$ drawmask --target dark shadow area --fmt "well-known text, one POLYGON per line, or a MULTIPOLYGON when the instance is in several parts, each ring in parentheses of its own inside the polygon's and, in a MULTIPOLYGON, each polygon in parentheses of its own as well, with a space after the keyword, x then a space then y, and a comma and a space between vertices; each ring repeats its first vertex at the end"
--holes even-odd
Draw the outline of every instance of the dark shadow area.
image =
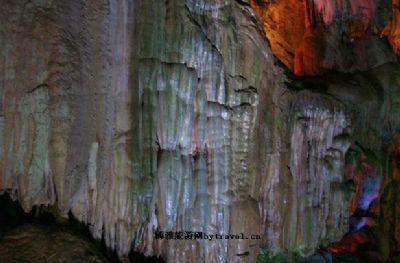
POLYGON ((8 230, 12 228, 27 222, 29 221, 27 214, 25 214, 22 208, 18 202, 16 201, 12 201, 12 200, 8 194, 7 193, 0 196, 0 236, 1 236, 8 230))
MULTIPOLYGON (((68 213, 68 218, 61 220, 55 216, 52 208, 47 206, 35 206, 29 213, 25 213, 23 209, 18 201, 13 201, 8 193, 0 195, 0 240, 8 235, 7 234, 19 229, 23 229, 25 226, 34 225, 40 226, 50 232, 62 231, 73 235, 92 244, 95 248, 108 262, 119 263, 121 262, 115 250, 108 248, 103 237, 99 240, 93 238, 88 225, 79 221, 73 216, 71 212, 68 213)), ((164 263, 165 261, 157 257, 147 257, 140 253, 131 251, 128 256, 130 262, 135 263, 164 263)))
POLYGON ((45 206, 34 206, 32 210, 26 214, 18 201, 13 201, 8 193, 4 194, 0 195, 0 234, 6 233, 7 231, 24 224, 31 223, 35 223, 50 226, 56 224, 56 219, 54 215, 48 212, 45 206))
POLYGON ((162 258, 156 257, 146 257, 141 253, 131 251, 129 254, 129 258, 130 262, 135 263, 165 263, 165 262, 162 258))

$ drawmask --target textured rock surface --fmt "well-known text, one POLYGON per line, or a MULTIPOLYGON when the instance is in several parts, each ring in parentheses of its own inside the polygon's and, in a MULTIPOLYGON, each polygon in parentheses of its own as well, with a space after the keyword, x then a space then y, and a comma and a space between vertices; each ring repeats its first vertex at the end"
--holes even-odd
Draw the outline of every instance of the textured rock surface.
POLYGON ((169 261, 228 262, 235 260, 253 262, 258 252, 259 240, 182 241, 154 240, 153 230, 174 231, 184 230, 226 234, 260 234, 262 224, 257 201, 260 189, 257 184, 262 164, 258 159, 258 151, 267 148, 268 144, 259 144, 268 126, 262 120, 268 95, 282 88, 282 75, 274 65, 273 57, 248 5, 233 1, 169 1, 161 4, 157 1, 6 1, 1 10, 1 55, 2 135, 0 188, 19 200, 26 211, 39 204, 56 206, 64 217, 70 210, 76 218, 88 224, 95 238, 104 238, 106 244, 123 256, 132 248, 150 254, 161 255, 169 261))
POLYGON ((386 64, 364 73, 350 74, 342 74, 331 76, 323 76, 323 81, 319 83, 324 87, 324 91, 343 102, 350 113, 353 126, 352 146, 346 157, 348 178, 354 180, 355 192, 352 198, 350 214, 352 214, 350 231, 356 231, 365 226, 372 227, 374 234, 362 237, 369 230, 345 237, 341 243, 337 243, 339 250, 350 249, 357 250, 357 244, 370 242, 380 250, 378 256, 383 263, 389 256, 396 262, 396 252, 400 250, 397 246, 398 234, 398 214, 397 203, 398 181, 396 177, 396 151, 397 135, 400 128, 399 117, 399 83, 400 69, 398 64, 386 64), (371 238, 376 239, 371 242, 371 238), (350 247, 349 242, 353 243, 350 247))
POLYGON ((0 261, 13 263, 26 262, 38 263, 41 262, 80 262, 84 263, 89 262, 94 263, 109 262, 97 252, 95 246, 86 240, 67 231, 53 228, 34 225, 25 225, 9 232, 0 239, 0 261))
POLYGON ((258 1, 252 0, 250 2, 252 7, 256 12, 264 28, 266 34, 271 45, 271 48, 275 56, 276 56, 289 68, 293 69, 294 64, 293 64, 295 52, 296 49, 304 35, 306 26, 304 16, 304 2, 296 0, 282 1, 258 1))
MULTIPOLYGON (((265 28, 275 54, 289 67, 297 59, 302 73, 319 72, 320 67, 348 72, 370 69, 352 74, 329 74, 285 87, 286 78, 276 65, 263 31, 248 1, 220 0, 184 0, 44 1, 19 1, 4 1, 0 14, 0 190, 9 192, 28 211, 35 205, 50 205, 57 208, 62 217, 70 211, 79 220, 87 224, 95 238, 101 238, 123 258, 132 249, 150 255, 160 255, 169 262, 255 262, 260 246, 270 256, 296 253, 307 257, 317 248, 339 239, 347 232, 351 198, 344 169, 347 149, 356 143, 377 154, 377 175, 386 177, 388 168, 384 164, 391 142, 399 128, 399 69, 397 65, 385 63, 396 59, 389 46, 372 33, 357 35, 377 19, 371 11, 353 11, 346 1, 333 1, 325 3, 347 3, 338 19, 322 1, 302 2, 280 1, 264 3, 271 10, 262 22, 275 21, 265 28), (154 234, 157 229, 163 231, 200 231, 211 234, 260 234, 263 240, 156 240, 154 234), (351 39, 348 24, 353 16, 358 19, 351 39), (294 8, 294 13, 287 12, 286 8, 294 8), (352 43, 347 50, 340 47, 352 43)), ((400 215, 389 206, 394 221, 400 215)), ((386 179, 388 184, 398 182, 395 177, 386 179)), ((394 201, 389 192, 382 200, 394 201)), ((369 1, 357 1, 361 6, 369 1)), ((389 232, 392 222, 384 229, 389 232)))
POLYGON ((344 110, 344 105, 326 96, 305 92, 299 92, 293 100, 291 110, 289 114, 291 117, 289 131, 286 138, 291 141, 285 153, 280 150, 273 154, 269 163, 268 172, 262 183, 264 208, 266 243, 266 250, 273 254, 274 252, 293 251, 306 256, 313 252, 316 247, 325 245, 333 240, 339 239, 347 231, 348 211, 346 189, 344 185, 345 178, 343 171, 345 153, 350 145, 351 125, 349 117, 344 110), (281 167, 277 166, 281 162, 281 167))
POLYGON ((400 235, 400 231, 399 227, 398 222, 400 216, 400 212, 398 206, 399 196, 398 192, 399 174, 399 137, 397 134, 395 137, 389 153, 388 164, 390 168, 389 173, 385 181, 384 187, 385 191, 383 197, 383 202, 382 207, 384 218, 382 215, 383 228, 386 233, 390 236, 392 243, 392 249, 397 251, 400 249, 399 245, 400 235))
POLYGON ((392 11, 391 18, 389 22, 384 29, 382 33, 383 35, 387 36, 390 42, 390 43, 397 54, 399 54, 400 52, 400 29, 399 25, 400 21, 400 13, 399 6, 400 2, 397 0, 392 0, 392 7, 393 5, 392 11))
POLYGON ((92 225, 94 235, 99 239, 103 234, 109 245, 124 253, 128 252, 133 234, 130 226, 132 211, 131 185, 133 180, 130 176, 126 145, 126 132, 131 129, 128 116, 130 99, 127 82, 128 74, 129 45, 127 32, 128 6, 123 6, 124 2, 115 2, 109 7, 107 3, 71 1, 66 2, 44 1, 6 1, 1 9, 2 32, 1 45, 2 85, 2 114, 4 118, 1 177, 0 187, 12 193, 13 197, 19 199, 27 212, 34 205, 43 204, 56 205, 64 217, 71 208, 78 218, 92 225))
POLYGON ((295 229, 287 229, 289 248, 303 248, 306 254, 312 253, 315 247, 319 246, 322 241, 326 243, 339 238, 347 231, 348 210, 346 196, 346 190, 343 186, 344 181, 343 170, 346 152, 350 145, 351 125, 349 118, 345 113, 342 105, 327 98, 300 98, 296 104, 296 108, 292 115, 294 119, 291 136, 291 148, 290 171, 292 178, 288 179, 292 185, 289 195, 293 198, 289 201, 292 206, 292 215, 288 218, 290 226, 295 229))
POLYGON ((391 49, 398 51, 398 5, 397 1, 379 0, 359 0, 355 1, 343 0, 333 0, 271 1, 254 1, 250 2, 263 23, 266 34, 271 43, 272 49, 278 58, 297 75, 309 75, 313 76, 321 74, 327 70, 346 72, 364 71, 386 63, 397 61, 391 49), (392 48, 388 45, 382 36, 388 36, 392 48))

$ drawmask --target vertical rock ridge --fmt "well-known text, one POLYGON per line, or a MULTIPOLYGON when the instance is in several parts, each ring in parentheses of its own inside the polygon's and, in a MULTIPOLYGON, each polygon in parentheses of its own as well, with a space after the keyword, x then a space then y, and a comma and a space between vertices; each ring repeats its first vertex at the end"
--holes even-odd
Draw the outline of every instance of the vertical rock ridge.
POLYGON ((7 1, 0 12, 1 38, 0 82, 1 86, 0 129, 0 190, 11 192, 27 212, 35 205, 55 205, 62 216, 72 215, 88 225, 95 238, 103 238, 107 246, 116 250, 123 259, 131 249, 150 255, 161 256, 169 262, 255 262, 260 247, 273 254, 297 251, 308 256, 318 245, 328 243, 346 231, 347 202, 341 187, 345 152, 349 146, 351 121, 345 107, 331 96, 308 92, 295 92, 286 88, 283 83, 286 79, 281 69, 277 67, 267 41, 247 2, 227 0, 210 1, 174 0, 162 2, 156 0, 72 1, 19 1, 7 1), (153 233, 157 231, 199 231, 213 235, 260 235, 263 239, 178 240, 156 239, 153 233))

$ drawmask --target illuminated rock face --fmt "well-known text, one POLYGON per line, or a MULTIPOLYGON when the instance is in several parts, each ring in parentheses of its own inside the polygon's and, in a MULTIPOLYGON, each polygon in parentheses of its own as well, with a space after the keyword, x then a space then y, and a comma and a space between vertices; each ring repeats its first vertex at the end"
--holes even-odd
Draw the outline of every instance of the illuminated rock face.
POLYGON ((398 53, 397 27, 398 5, 395 0, 391 6, 388 0, 359 0, 355 1, 343 0, 304 0, 289 4, 290 1, 251 1, 252 6, 263 23, 265 32, 270 42, 275 55, 298 76, 313 76, 322 74, 325 70, 333 70, 343 72, 365 71, 383 64, 396 61, 392 49, 398 53), (383 36, 387 35, 393 48, 388 47, 383 36))
MULTIPOLYGON (((312 254, 316 247, 323 246, 334 240, 340 239, 347 230, 348 226, 348 205, 343 205, 349 203, 346 187, 344 183, 346 179, 343 172, 345 154, 350 145, 350 140, 352 133, 349 116, 344 112, 344 105, 331 98, 306 92, 300 92, 293 101, 293 106, 290 113, 290 121, 289 134, 290 146, 287 158, 281 165, 287 165, 286 170, 271 171, 263 186, 266 192, 264 196, 267 240, 266 251, 274 252, 285 251, 293 251, 305 256, 312 254)), ((277 164, 271 163, 272 168, 277 164)))
MULTIPOLYGON (((0 106, 0 190, 9 192, 28 212, 35 205, 53 205, 64 218, 69 211, 79 220, 88 224, 94 237, 101 238, 123 258, 132 249, 150 255, 159 255, 169 262, 255 262, 260 247, 271 256, 294 252, 307 257, 318 247, 339 239, 347 232, 350 203, 344 170, 346 152, 354 140, 375 152, 383 146, 382 137, 393 138, 387 127, 398 129, 398 67, 388 64, 366 72, 318 80, 318 92, 286 88, 284 73, 276 64, 264 33, 247 1, 142 0, 88 1, 21 1, 5 1, 0 11, 0 106), (201 231, 209 234, 260 235, 262 239, 216 240, 156 240, 154 234, 157 229, 163 231, 201 231), (378 118, 383 122, 370 122, 378 118)), ((287 66, 298 61, 297 72, 319 74, 321 68, 350 71, 390 61, 394 55, 383 47, 376 35, 360 36, 360 53, 343 53, 337 22, 323 2, 310 3, 295 1, 264 2, 273 11, 267 17, 277 25, 268 24, 272 50, 281 53, 287 66), (296 15, 287 21, 282 12, 292 6, 296 15), (326 15, 318 18, 303 14, 310 8, 326 15), (321 21, 329 25, 330 30, 327 34, 318 26, 321 21), (371 49, 373 56, 359 56, 371 49), (326 53, 327 45, 336 47, 326 53), (292 32, 288 24, 296 25, 292 32)), ((355 23, 354 36, 364 29, 355 23)), ((310 88, 309 82, 299 89, 310 88)))
MULTIPOLYGON (((353 180, 355 188, 350 203, 350 235, 346 235, 340 242, 335 242, 331 247, 331 251, 335 253, 342 251, 358 252, 365 250, 365 246, 375 246, 378 252, 376 261, 386 261, 390 257, 396 261, 394 250, 398 252, 398 222, 399 212, 396 205, 398 198, 397 191, 398 180, 396 176, 396 150, 398 139, 397 135, 400 128, 400 121, 398 117, 400 112, 399 97, 400 69, 398 65, 390 63, 366 72, 362 72, 355 74, 335 75, 335 79, 326 78, 325 91, 345 104, 350 113, 352 121, 352 145, 346 156, 346 177, 353 180), (372 229, 373 235, 367 230, 372 229), (360 229, 365 226, 369 227, 360 229)), ((368 251, 364 251, 366 257, 370 256, 368 251)))
POLYGON ((392 6, 393 6, 390 20, 389 22, 384 29, 382 33, 382 35, 387 36, 390 42, 390 43, 397 54, 400 54, 400 24, 399 26, 400 20, 400 12, 399 8, 400 2, 399 0, 392 0, 392 6))
POLYGON ((304 14, 304 6, 302 2, 297 0, 279 1, 258 1, 254 0, 249 2, 259 17, 271 46, 274 55, 278 57, 288 68, 293 69, 294 67, 294 59, 295 51, 302 39, 306 28, 304 14))
POLYGON ((1 169, 0 188, 9 192, 20 201, 27 212, 35 205, 45 204, 57 206, 62 216, 66 216, 69 210, 80 220, 90 224, 95 237, 100 239, 103 234, 108 245, 118 250, 121 254, 129 251, 132 238, 134 221, 140 221, 141 209, 136 217, 132 217, 135 200, 133 196, 133 181, 140 181, 130 176, 132 168, 127 134, 131 131, 131 91, 128 84, 131 41, 132 35, 127 29, 134 21, 129 18, 133 8, 126 2, 120 1, 107 5, 106 1, 64 1, 60 2, 48 1, 8 1, 1 9, 1 63, 2 124, 1 169))
POLYGON ((344 184, 345 178, 343 172, 345 154, 350 145, 350 139, 352 134, 350 120, 343 110, 343 105, 324 97, 318 97, 304 98, 300 95, 292 115, 294 119, 291 134, 291 156, 290 161, 291 189, 289 195, 292 198, 288 200, 292 207, 292 214, 287 219, 290 223, 285 240, 289 240, 288 245, 289 249, 303 248, 302 253, 306 255, 313 253, 315 247, 339 238, 347 231, 348 223, 348 207, 342 204, 348 204, 344 184))
POLYGON ((201 231, 211 234, 227 234, 262 235, 262 221, 258 200, 261 189, 258 184, 263 166, 262 155, 270 145, 263 141, 274 120, 268 109, 284 91, 282 71, 275 66, 273 56, 248 4, 232 1, 152 1, 73 1, 7 1, 1 9, 1 51, 0 70, 1 96, 0 127, 1 149, 0 190, 9 192, 28 211, 35 205, 50 205, 58 208, 60 215, 65 217, 69 211, 78 219, 88 224, 95 238, 101 238, 123 258, 131 249, 161 256, 170 262, 255 262, 261 240, 227 240, 197 241, 154 240, 154 230, 171 231, 201 231))

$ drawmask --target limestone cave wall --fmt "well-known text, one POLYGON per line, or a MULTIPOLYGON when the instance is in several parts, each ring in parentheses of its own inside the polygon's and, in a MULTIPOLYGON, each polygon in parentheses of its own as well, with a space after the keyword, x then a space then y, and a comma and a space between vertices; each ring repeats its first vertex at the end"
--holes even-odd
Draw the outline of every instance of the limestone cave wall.
MULTIPOLYGON (((289 262, 296 257, 307 257, 341 239, 353 227, 350 218, 359 210, 372 212, 356 227, 378 224, 392 251, 398 250, 400 214, 396 208, 398 177, 398 152, 400 67, 397 62, 398 43, 397 38, 398 3, 385 1, 337 1, 157 0, 31 0, 3 0, 0 12, 0 191, 9 193, 28 212, 35 206, 51 206, 61 218, 69 214, 87 224, 95 239, 101 239, 124 260, 131 250, 162 257, 168 262, 256 262, 261 250, 270 259, 283 257, 282 262, 289 262), (155 231, 189 231, 223 235, 230 234, 259 235, 262 239, 156 240, 155 231), (368 192, 363 190, 363 179, 369 166, 379 185, 368 192)), ((380 256, 387 260, 390 255, 381 251, 380 256)))

